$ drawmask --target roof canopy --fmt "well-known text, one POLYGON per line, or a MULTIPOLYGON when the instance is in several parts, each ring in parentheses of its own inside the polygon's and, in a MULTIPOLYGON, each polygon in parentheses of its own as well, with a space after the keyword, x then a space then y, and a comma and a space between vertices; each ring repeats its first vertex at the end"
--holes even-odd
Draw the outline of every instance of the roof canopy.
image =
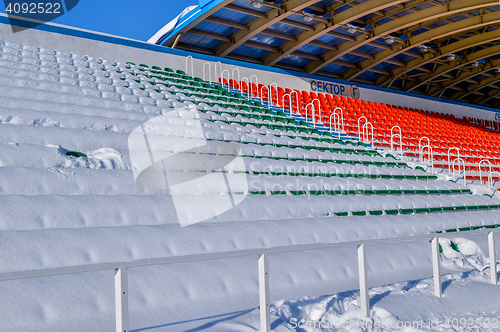
POLYGON ((500 68, 500 10, 498 0, 415 0, 411 1, 395 0, 280 0, 271 2, 260 0, 214 0, 196 7, 167 35, 159 39, 162 45, 224 57, 369 84, 497 108, 500 107, 500 68))

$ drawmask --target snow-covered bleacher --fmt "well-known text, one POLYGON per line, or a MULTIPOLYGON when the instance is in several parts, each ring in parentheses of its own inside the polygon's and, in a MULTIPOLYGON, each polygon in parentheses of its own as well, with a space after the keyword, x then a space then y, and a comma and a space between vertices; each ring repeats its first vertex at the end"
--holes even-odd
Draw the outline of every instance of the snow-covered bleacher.
MULTIPOLYGON (((272 107, 236 89, 187 75, 181 70, 128 63, 3 41, 0 45, 0 163, 2 207, 0 211, 0 239, 3 249, 0 259, 0 274, 4 273, 207 253, 327 242, 331 243, 497 227, 500 205, 497 200, 472 194, 469 188, 438 176, 383 150, 344 135, 339 139, 336 131, 314 125, 285 107, 272 107), (76 157, 69 152, 79 152, 83 157, 76 157)), ((169 308, 169 318, 159 309, 149 318, 133 324, 152 326, 165 322, 175 322, 175 313, 212 302, 226 309, 233 305, 239 310, 249 303, 236 299, 254 292, 255 281, 242 267, 248 261, 236 260, 207 272, 207 282, 222 282, 221 287, 204 292, 203 284, 176 285, 174 281, 192 278, 206 267, 201 263, 190 272, 176 267, 150 269, 146 275, 134 274, 130 277, 137 288, 129 309, 147 318, 151 307, 169 308), (148 287, 156 282, 164 289, 169 288, 174 302, 158 296, 148 287), (247 276, 240 279, 228 274, 232 267, 247 276), (167 275, 167 281, 157 281, 167 275)), ((53 330, 69 330, 74 317, 94 320, 93 328, 113 326, 112 301, 75 291, 83 298, 79 314, 51 315, 49 307, 62 308, 43 295, 19 299, 26 315, 35 315, 27 325, 19 324, 19 313, 4 318, 8 330, 37 330, 36 325, 41 321, 53 330), (35 316, 40 307, 48 311, 35 316)), ((307 270, 275 273, 276 297, 289 296, 291 288, 301 288, 317 294, 338 277, 336 268, 324 263, 329 254, 303 254, 317 275, 307 270)), ((428 276, 429 271, 424 269, 414 274, 413 269, 427 265, 427 255, 396 267, 380 260, 371 271, 374 275, 388 277, 378 284, 428 276)), ((45 283, 39 280, 0 283, 0 294, 8 289, 35 289, 45 283)), ((112 277, 97 274, 96 294, 112 292, 112 277)), ((398 258, 415 252, 415 246, 399 246, 398 258)), ((73 289, 75 280, 68 277, 62 283, 61 289, 73 289)), ((12 312, 8 308, 15 299, 11 297, 0 306, 0 312, 12 312)), ((194 310, 186 321, 211 311, 194 310)), ((279 256, 285 262, 299 258, 294 254, 279 256)), ((353 277, 352 269, 340 274, 347 280, 353 277)))

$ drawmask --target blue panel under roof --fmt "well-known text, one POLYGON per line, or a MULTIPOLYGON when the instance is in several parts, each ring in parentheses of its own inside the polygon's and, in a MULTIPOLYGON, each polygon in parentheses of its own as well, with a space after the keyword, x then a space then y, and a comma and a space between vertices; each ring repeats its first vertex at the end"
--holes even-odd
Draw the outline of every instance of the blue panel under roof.
POLYGON ((392 57, 392 58, 396 60, 401 62, 406 63, 416 58, 407 55, 402 53, 392 57))
POLYGON ((313 60, 306 58, 301 57, 294 55, 289 55, 279 62, 281 64, 286 64, 294 66, 301 67, 305 66, 312 62, 313 60))
POLYGON ((228 37, 229 37, 240 31, 239 29, 231 27, 225 25, 221 25, 216 23, 206 22, 208 21, 203 21, 196 25, 195 29, 210 33, 211 32, 228 37))
POLYGON ((371 45, 365 44, 358 48, 357 51, 364 53, 368 55, 374 55, 384 50, 384 49, 376 47, 371 45))
POLYGON ((222 41, 204 37, 194 35, 187 33, 182 35, 179 41, 180 43, 195 46, 198 48, 203 48, 208 50, 212 50, 214 49, 222 43, 222 41))
POLYGON ((332 46, 338 46, 346 41, 344 39, 333 36, 326 34, 317 38, 316 41, 323 43, 328 44, 332 46))
POLYGON ((399 66, 395 65, 385 62, 383 62, 373 67, 375 68, 382 69, 380 70, 390 71, 398 67, 399 66))
POLYGON ((250 41, 254 42, 268 45, 277 48, 283 45, 286 41, 286 40, 273 37, 268 35, 262 34, 258 34, 249 39, 251 40, 250 41))
POLYGON ((293 36, 297 35, 306 30, 297 27, 286 24, 280 22, 276 22, 278 23, 273 24, 271 28, 274 31, 276 31, 280 33, 284 33, 286 35, 293 36))
POLYGON ((339 60, 347 62, 354 64, 357 64, 363 61, 365 58, 355 55, 349 54, 345 54, 339 58, 339 60))
POLYGON ((239 55, 247 57, 255 58, 260 60, 264 58, 266 56, 272 52, 265 50, 245 45, 243 45, 235 49, 231 54, 235 55, 239 55))
POLYGON ((315 19, 314 19, 310 22, 306 22, 302 19, 303 15, 301 14, 293 14, 287 17, 288 20, 299 23, 300 24, 306 25, 311 27, 311 28, 315 26, 317 24, 321 22, 315 19))
POLYGON ((298 51, 311 54, 314 55, 319 56, 323 54, 327 51, 327 49, 311 45, 304 45, 303 47, 299 48, 299 50, 298 51))
POLYGON ((272 10, 274 9, 266 6, 262 6, 261 8, 258 8, 258 9, 251 6, 249 1, 247 0, 235 0, 230 4, 234 6, 243 8, 258 12, 265 14, 266 13, 272 10))
POLYGON ((254 16, 222 8, 216 12, 211 15, 211 17, 221 19, 232 22, 240 24, 247 25, 254 21, 257 18, 254 16))
POLYGON ((377 73, 369 71, 366 71, 364 72, 358 76, 357 77, 361 79, 369 80, 370 81, 374 81, 384 75, 377 73))
POLYGON ((322 68, 322 71, 324 71, 337 74, 341 74, 350 69, 351 68, 340 65, 332 63, 329 64, 322 68))
POLYGON ((415 30, 412 33, 413 36, 418 35, 422 33, 424 33, 430 30, 426 29, 427 28, 419 28, 415 30))

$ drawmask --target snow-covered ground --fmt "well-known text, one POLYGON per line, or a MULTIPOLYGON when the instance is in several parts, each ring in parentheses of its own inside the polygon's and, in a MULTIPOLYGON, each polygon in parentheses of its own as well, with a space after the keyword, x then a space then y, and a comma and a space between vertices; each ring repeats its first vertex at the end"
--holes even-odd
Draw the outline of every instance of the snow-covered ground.
MULTIPOLYGON (((0 244, 0 274, 4 273, 197 254, 319 243, 334 243, 427 234, 445 230, 499 224, 499 210, 424 213, 389 215, 383 211, 497 204, 492 198, 465 193, 441 194, 437 191, 466 189, 460 182, 454 183, 440 175, 438 180, 417 178, 431 174, 415 169, 384 165, 388 157, 363 155, 364 147, 356 154, 324 150, 339 145, 302 139, 316 137, 260 127, 267 122, 253 120, 254 125, 244 125, 241 114, 220 115, 220 109, 201 103, 196 106, 174 88, 158 91, 142 77, 139 84, 132 68, 113 61, 4 41, 0 43, 0 244), (402 191, 408 194, 365 194, 369 191, 402 191), (412 190, 431 190, 434 194, 412 194, 412 190), (71 151, 84 153, 86 157, 68 156, 71 151), (339 193, 356 189, 356 195, 339 193), (377 162, 383 165, 366 165, 361 162, 377 162), (298 147, 276 147, 288 143, 298 147), (371 211, 380 211, 381 215, 369 215, 371 211), (196 156, 197 163, 185 162, 196 156), (388 178, 403 175, 412 178, 388 178), (361 211, 367 216, 352 215, 361 211)), ((444 296, 440 300, 432 296, 430 246, 427 239, 367 246, 368 270, 373 323, 454 318, 498 318, 500 288, 488 284, 486 233, 463 232, 453 239, 462 253, 455 252, 448 243, 443 243, 444 296)), ((130 328, 134 331, 253 331, 259 330, 257 257, 229 259, 138 268, 129 270, 130 328)), ((324 318, 336 324, 363 317, 358 304, 356 248, 339 248, 269 255, 273 326, 276 331, 316 331, 317 327, 297 327, 300 320, 312 322, 324 318)), ((114 277, 113 270, 0 282, 0 331, 114 331, 114 277)))

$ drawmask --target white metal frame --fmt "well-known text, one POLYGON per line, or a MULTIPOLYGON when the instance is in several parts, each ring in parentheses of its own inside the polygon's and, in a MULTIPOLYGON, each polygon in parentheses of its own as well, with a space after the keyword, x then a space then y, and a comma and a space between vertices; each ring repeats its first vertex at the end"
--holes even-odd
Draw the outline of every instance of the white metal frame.
POLYGON ((246 79, 247 89, 247 100, 250 100, 250 82, 248 78, 247 77, 243 77, 242 79, 241 77, 241 82, 240 91, 243 92, 244 92, 243 89, 243 84, 245 81, 246 79))
POLYGON ((269 98, 272 105, 274 106, 278 105, 278 97, 279 99, 278 92, 278 87, 277 83, 274 83, 274 82, 269 85, 269 98), (274 87, 275 87, 276 94, 276 98, 274 98, 274 95, 271 88, 274 87), (276 103, 274 103, 274 100, 276 100, 276 103))
POLYGON ((481 184, 483 184, 482 175, 481 165, 483 162, 487 162, 489 165, 489 172, 487 173, 491 173, 492 172, 492 168, 491 163, 489 160, 485 159, 484 159, 479 162, 479 166, 480 180, 481 184))
POLYGON ((400 127, 398 126, 393 126, 391 129, 391 152, 395 154, 396 151, 394 149, 394 142, 395 144, 394 138, 399 138, 400 152, 401 157, 403 156, 402 139, 402 132, 400 127), (393 133, 393 129, 394 131, 395 129, 399 129, 399 134, 397 133, 393 133))
MULTIPOLYGON (((260 88, 260 100, 263 105, 264 105, 263 93, 263 89, 265 88, 268 94, 268 100, 269 98, 269 92, 270 90, 268 86, 264 85, 260 88)), ((269 100, 268 103, 269 105, 269 100)))
POLYGON ((363 125, 362 132, 363 133, 362 138, 364 143, 373 144, 374 140, 374 128, 371 122, 367 122, 363 125), (370 125, 371 131, 371 142, 369 136, 370 133, 368 128, 370 125), (366 132, 365 130, 366 127, 366 132))
POLYGON ((222 77, 222 71, 223 71, 222 67, 222 63, 219 61, 217 61, 214 65, 214 82, 218 82, 218 79, 222 77), (217 73, 217 65, 219 65, 219 73, 217 73))
POLYGON ((229 85, 230 75, 229 70, 223 70, 221 76, 221 84, 223 88, 224 86, 224 73, 227 73, 227 88, 229 92, 230 89, 230 83, 229 85))
POLYGON ((429 160, 429 162, 431 166, 431 172, 434 173, 434 164, 433 153, 433 149, 428 143, 427 145, 420 147, 419 146, 419 151, 421 162, 422 165, 426 164, 424 162, 425 150, 427 147, 427 156, 429 160))
POLYGON ((192 75, 189 76, 194 77, 194 61, 192 56, 190 55, 189 54, 186 58, 186 75, 188 75, 189 77, 188 68, 188 64, 190 58, 191 60, 191 74, 192 75))
MULTIPOLYGON (((442 291, 438 238, 435 234, 420 235, 335 243, 324 243, 286 246, 262 249, 253 249, 205 254, 169 257, 140 260, 129 262, 96 264, 40 270, 5 273, 0 274, 0 281, 14 280, 72 274, 110 270, 115 270, 115 302, 116 332, 128 332, 129 321, 128 302, 128 286, 127 269, 141 267, 222 259, 249 256, 258 256, 260 318, 260 331, 270 332, 270 316, 269 312, 270 302, 269 265, 268 254, 279 253, 356 246, 358 254, 358 266, 361 301, 361 307, 366 316, 370 316, 369 296, 368 292, 366 246, 370 244, 391 243, 395 242, 414 241, 420 239, 431 239, 433 268, 434 288, 434 294, 440 298, 442 291)), ((497 284, 496 261, 494 237, 494 230, 488 229, 467 231, 468 234, 476 234, 487 233, 490 262, 490 279, 493 284, 497 284)), ((441 233, 439 237, 452 237, 458 235, 455 233, 441 233)))
POLYGON ((500 178, 500 173, 496 171, 490 171, 488 177, 488 192, 491 196, 491 188, 493 181, 492 182, 493 174, 494 173, 496 173, 500 178))
POLYGON ((340 109, 340 114, 342 127, 342 131, 345 132, 345 127, 343 113, 343 109, 340 107, 336 107, 333 112, 334 113, 336 113, 338 109, 339 111, 340 109))
POLYGON ((452 163, 453 179, 455 181, 456 181, 455 174, 455 163, 456 161, 459 167, 459 169, 458 171, 460 175, 460 162, 462 163, 463 169, 462 167, 463 171, 464 177, 463 175, 464 183, 464 187, 466 184, 466 176, 465 163, 464 159, 463 159, 459 157, 459 158, 454 159, 452 163))
POLYGON ((451 154, 450 154, 452 150, 456 150, 457 152, 456 158, 460 158, 460 149, 456 147, 452 147, 448 149, 448 162, 449 172, 451 172, 451 154))
POLYGON ((258 92, 259 92, 258 89, 258 77, 256 75, 252 75, 250 79, 249 86, 249 91, 251 95, 252 99, 253 97, 253 84, 252 86, 253 82, 253 78, 255 77, 255 83, 257 91, 258 92))
POLYGON ((332 116, 333 116, 335 123, 334 121, 334 126, 335 130, 338 132, 339 140, 341 137, 341 129, 340 116, 338 113, 334 112, 332 112, 330 116, 329 122, 330 132, 331 134, 332 132, 332 116))
POLYGON ((233 70, 231 72, 232 79, 233 81, 233 85, 235 81, 236 82, 237 82, 239 88, 242 88, 239 86, 240 78, 240 73, 238 68, 233 68, 233 70), (238 78, 236 81, 234 72, 237 71, 238 77, 238 78))
POLYGON ((419 139, 419 159, 422 164, 423 162, 423 148, 426 146, 430 146, 430 139, 428 137, 424 136, 419 139), (422 140, 423 140, 425 139, 427 140, 427 144, 426 145, 422 145, 422 140))
POLYGON ((203 65, 203 79, 206 83, 207 82, 205 72, 205 66, 208 65, 208 82, 212 83, 211 74, 211 64, 209 62, 205 62, 203 65))
POLYGON ((360 122, 363 118, 366 122, 364 123, 368 123, 368 121, 366 117, 365 116, 360 116, 362 117, 358 118, 357 124, 358 122, 358 140, 361 140, 362 132, 362 127, 360 126, 360 122))

